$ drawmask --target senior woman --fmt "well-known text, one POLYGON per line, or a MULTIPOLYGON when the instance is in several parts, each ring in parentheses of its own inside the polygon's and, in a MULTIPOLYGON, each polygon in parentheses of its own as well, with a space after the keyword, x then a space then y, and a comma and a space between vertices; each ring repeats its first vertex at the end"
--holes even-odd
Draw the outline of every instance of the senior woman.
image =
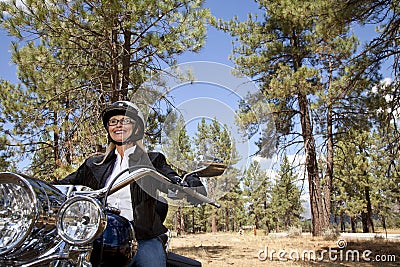
MULTIPOLYGON (((89 158, 73 173, 58 182, 60 184, 66 184, 85 185, 95 190, 102 188, 112 181, 123 170, 137 166, 148 166, 155 169, 170 179, 172 183, 176 183, 181 179, 178 175, 167 163, 163 154, 156 152, 147 153, 143 147, 144 125, 144 119, 142 114, 135 104, 127 101, 117 101, 105 109, 102 113, 102 122, 107 133, 109 142, 104 155, 89 158)), ((139 182, 135 182, 110 196, 107 200, 108 204, 120 210, 122 216, 133 222, 136 238, 138 242, 138 249, 129 266, 166 266, 166 257, 164 249, 158 237, 168 230, 163 224, 166 212, 157 212, 158 201, 152 193, 154 184, 147 189, 139 182)), ((189 177, 190 185, 203 187, 198 177, 189 177)), ((201 193, 205 194, 204 188, 201 193)))

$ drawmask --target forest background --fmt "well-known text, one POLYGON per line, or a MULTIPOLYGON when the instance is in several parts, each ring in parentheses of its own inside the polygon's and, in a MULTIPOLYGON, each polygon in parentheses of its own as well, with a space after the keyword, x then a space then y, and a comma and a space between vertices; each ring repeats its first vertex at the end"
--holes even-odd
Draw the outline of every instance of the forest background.
MULTIPOLYGON (((275 175, 262 169, 262 160, 251 161, 244 169, 228 171, 229 177, 208 179, 208 187, 222 186, 219 181, 237 181, 217 199, 223 206, 218 210, 207 206, 178 210, 169 223, 186 231, 235 231, 242 227, 252 226, 269 232, 300 228, 321 236, 330 225, 342 230, 374 232, 376 227, 399 228, 398 119, 398 89, 399 1, 284 1, 165 1, 148 1, 16 1, 1 1, 2 15, 0 21, 3 32, 9 35, 12 65, 1 69, 0 142, 2 171, 21 171, 45 180, 59 179, 76 168, 87 156, 101 151, 106 140, 98 120, 99 113, 107 104, 118 99, 136 99, 145 107, 155 99, 159 100, 148 115, 148 146, 157 148, 165 121, 177 111, 171 101, 158 91, 148 87, 146 81, 156 73, 185 61, 208 60, 232 65, 243 75, 250 78, 259 90, 244 97, 236 109, 243 132, 250 133, 255 126, 273 121, 273 129, 260 133, 256 159, 271 158, 272 151, 278 160, 274 165, 275 175), (353 29, 377 29, 368 38, 357 36, 353 29), (307 197, 310 208, 310 218, 304 215, 301 194, 307 197), (227 12, 228 8, 238 8, 239 17, 220 15, 214 11, 227 12), (230 46, 230 58, 222 52, 222 44, 230 46), (212 34, 223 35, 210 44, 212 34), (10 70, 14 70, 17 78, 10 76, 10 70)), ((172 143, 190 161, 204 150, 203 140, 213 140, 215 144, 214 155, 230 165, 245 155, 239 155, 228 127, 217 120, 199 120, 196 129, 189 131, 183 126, 172 143)), ((9 43, 2 42, 2 54, 9 43)), ((189 77, 182 77, 185 83, 189 77)))

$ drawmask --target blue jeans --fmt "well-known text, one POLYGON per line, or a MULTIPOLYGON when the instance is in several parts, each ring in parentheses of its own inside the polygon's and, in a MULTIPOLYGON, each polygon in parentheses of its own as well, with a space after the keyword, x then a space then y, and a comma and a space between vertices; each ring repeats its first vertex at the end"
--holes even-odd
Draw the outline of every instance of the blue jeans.
POLYGON ((136 253, 129 265, 131 267, 135 266, 136 267, 166 267, 166 254, 161 242, 158 238, 151 238, 153 239, 138 240, 138 248, 136 253))

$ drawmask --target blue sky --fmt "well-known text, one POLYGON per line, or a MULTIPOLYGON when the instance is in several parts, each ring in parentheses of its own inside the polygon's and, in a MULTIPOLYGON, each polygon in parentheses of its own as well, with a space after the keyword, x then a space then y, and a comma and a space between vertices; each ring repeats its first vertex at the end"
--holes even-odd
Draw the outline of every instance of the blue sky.
MULTIPOLYGON (((188 53, 178 58, 179 63, 198 61, 206 61, 218 63, 233 67, 233 63, 228 58, 232 49, 231 37, 225 33, 214 29, 210 27, 208 33, 207 40, 204 48, 198 53, 188 53)), ((223 86, 209 87, 205 89, 199 94, 194 97, 198 98, 188 103, 188 99, 192 99, 195 94, 193 93, 197 87, 193 86, 194 91, 190 92, 190 97, 188 98, 188 91, 183 92, 180 87, 175 89, 177 105, 179 105, 184 109, 189 109, 200 103, 199 107, 194 109, 211 109, 211 106, 217 106, 220 110, 227 110, 227 114, 232 114, 232 109, 229 109, 231 102, 227 101, 232 97, 225 94, 227 90, 223 90, 223 86), (207 97, 207 93, 212 99, 196 101, 203 97, 207 97)), ((237 15, 240 20, 245 20, 249 12, 254 13, 259 11, 256 2, 249 0, 206 0, 206 7, 210 8, 212 14, 218 18, 229 19, 237 15)), ((12 39, 0 28, 0 79, 9 80, 13 83, 17 83, 16 74, 16 67, 10 63, 10 44, 12 39)), ((374 31, 374 26, 368 25, 364 27, 357 27, 355 31, 363 43, 377 34, 374 31)), ((388 64, 382 68, 386 77, 391 75, 386 69, 388 64)), ((225 119, 227 116, 220 112, 225 119)), ((221 122, 225 122, 222 117, 221 122)), ((252 152, 246 151, 247 154, 252 152)), ((191 122, 187 125, 191 126, 191 122)), ((251 151, 251 148, 246 148, 251 151)), ((267 164, 265 160, 262 161, 267 164)))
MULTIPOLYGON (((230 37, 226 34, 217 30, 210 28, 208 33, 207 42, 204 48, 197 54, 191 53, 186 54, 179 58, 179 62, 198 61, 198 60, 205 61, 211 61, 225 64, 233 66, 232 62, 227 60, 232 48, 230 37)), ((206 7, 210 8, 214 15, 220 18, 229 19, 236 15, 241 19, 245 19, 250 11, 255 12, 257 11, 257 6, 253 1, 245 0, 206 0, 206 7)), ((14 82, 18 82, 15 75, 16 69, 10 62, 10 43, 12 39, 8 36, 4 30, 0 29, 0 78, 14 82)))
MULTIPOLYGON (((202 61, 214 62, 233 67, 233 63, 228 58, 231 53, 232 47, 232 40, 230 36, 222 31, 218 31, 211 27, 209 27, 206 44, 199 53, 187 53, 178 58, 179 63, 202 61)), ((259 13, 258 6, 254 1, 248 0, 207 0, 205 6, 209 8, 214 16, 227 20, 236 16, 241 20, 245 20, 249 13, 259 13)), ((0 79, 9 80, 14 83, 17 83, 16 74, 16 67, 10 62, 10 45, 12 38, 7 35, 4 30, 0 29, 0 79)), ((199 94, 199 90, 174 90, 176 103, 179 106, 181 102, 187 104, 188 96, 192 97, 206 97, 207 92, 209 93, 208 97, 216 98, 222 103, 226 103, 229 107, 232 104, 227 102, 229 98, 225 95, 226 91, 217 89, 217 87, 213 87, 209 90, 204 90, 199 94), (194 92, 198 92, 197 96, 194 92)), ((374 31, 374 26, 368 25, 354 29, 363 43, 377 34, 374 31)), ((391 74, 385 70, 386 76, 391 74)), ((226 80, 232 79, 229 76, 226 80)), ((211 76, 213 74, 209 72, 211 76)))
POLYGON ((16 71, 16 67, 12 64, 11 65, 10 56, 10 43, 12 39, 6 35, 5 31, 2 29, 0 29, 0 78, 4 79, 5 80, 9 80, 14 83, 15 82, 17 82, 16 75, 15 76, 16 71))
MULTIPOLYGON (((209 26, 207 41, 204 48, 198 53, 187 53, 178 58, 179 63, 198 61, 208 61, 233 66, 233 63, 228 58, 232 48, 231 40, 230 36, 223 32, 215 30, 215 29, 209 26)), ((206 0, 206 5, 217 18, 229 19, 235 16, 242 20, 246 19, 249 12, 257 12, 258 7, 253 1, 235 0, 206 0)), ((6 34, 5 31, 0 29, 0 79, 9 80, 14 83, 17 83, 16 72, 16 67, 10 62, 10 44, 13 39, 6 34)), ((219 90, 215 87, 208 90, 203 90, 201 94, 195 94, 196 90, 174 90, 178 95, 180 91, 180 97, 175 95, 177 101, 176 104, 179 105, 187 100, 187 96, 190 95, 190 98, 207 97, 206 93, 209 93, 208 97, 216 98, 216 94, 225 92, 223 90, 219 90)), ((218 98, 224 98, 226 101, 226 95, 217 97, 218 98)))
MULTIPOLYGON (((232 48, 231 40, 230 36, 225 33, 216 30, 210 27, 208 33, 207 41, 205 46, 198 54, 188 53, 182 56, 178 60, 179 62, 202 61, 211 61, 228 65, 233 67, 233 63, 228 58, 231 52, 232 48)), ((236 15, 241 20, 247 19, 247 14, 251 12, 254 13, 259 11, 256 2, 249 0, 207 0, 206 5, 217 18, 229 19, 236 15)), ((0 78, 14 82, 17 81, 15 76, 16 68, 10 62, 10 43, 12 39, 8 36, 4 30, 0 29, 0 78)), ((361 40, 365 41, 376 35, 374 31, 374 26, 366 26, 362 28, 356 28, 356 32, 361 40)), ((384 67, 382 71, 387 72, 384 67)))
MULTIPOLYGON (((202 61, 214 62, 233 67, 233 63, 228 58, 232 49, 232 41, 230 36, 222 31, 218 31, 211 27, 209 27, 206 44, 199 53, 187 53, 178 58, 179 63, 202 61)), ((245 20, 249 13, 259 13, 258 6, 254 1, 248 0, 207 0, 205 6, 209 8, 214 16, 227 20, 236 16, 241 20, 245 20)), ((17 83, 16 74, 16 67, 10 63, 10 44, 12 39, 6 34, 4 30, 0 29, 0 79, 9 80, 13 83, 17 83)), ((207 91, 210 98, 217 99, 222 103, 220 107, 223 108, 224 103, 231 107, 231 103, 228 103, 230 97, 224 95, 225 91, 220 88, 211 86, 209 90, 203 90, 200 94, 198 90, 174 90, 175 96, 176 104, 189 106, 187 101, 188 97, 192 98, 197 97, 207 97, 207 91)), ((364 42, 376 35, 374 31, 374 26, 368 25, 362 28, 358 27, 355 30, 362 42, 364 42)), ((211 104, 207 108, 212 109, 211 104)), ((229 76, 226 80, 232 79, 229 76)), ((388 76, 390 74, 386 72, 388 76)))

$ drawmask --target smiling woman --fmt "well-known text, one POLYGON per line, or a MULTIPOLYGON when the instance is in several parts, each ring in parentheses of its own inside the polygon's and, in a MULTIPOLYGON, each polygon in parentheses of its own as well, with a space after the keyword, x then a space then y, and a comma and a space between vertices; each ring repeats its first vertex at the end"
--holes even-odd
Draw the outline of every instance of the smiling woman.
POLYGON ((115 116, 111 117, 108 123, 108 131, 110 135, 111 139, 117 142, 124 142, 131 136, 133 132, 133 128, 135 127, 136 123, 135 121, 128 117, 120 115, 115 116))
POLYGON ((110 141, 117 145, 122 145, 135 142, 143 138, 144 130, 144 116, 136 105, 130 102, 122 101, 118 101, 104 110, 102 114, 103 126, 107 129, 109 136, 110 141))

